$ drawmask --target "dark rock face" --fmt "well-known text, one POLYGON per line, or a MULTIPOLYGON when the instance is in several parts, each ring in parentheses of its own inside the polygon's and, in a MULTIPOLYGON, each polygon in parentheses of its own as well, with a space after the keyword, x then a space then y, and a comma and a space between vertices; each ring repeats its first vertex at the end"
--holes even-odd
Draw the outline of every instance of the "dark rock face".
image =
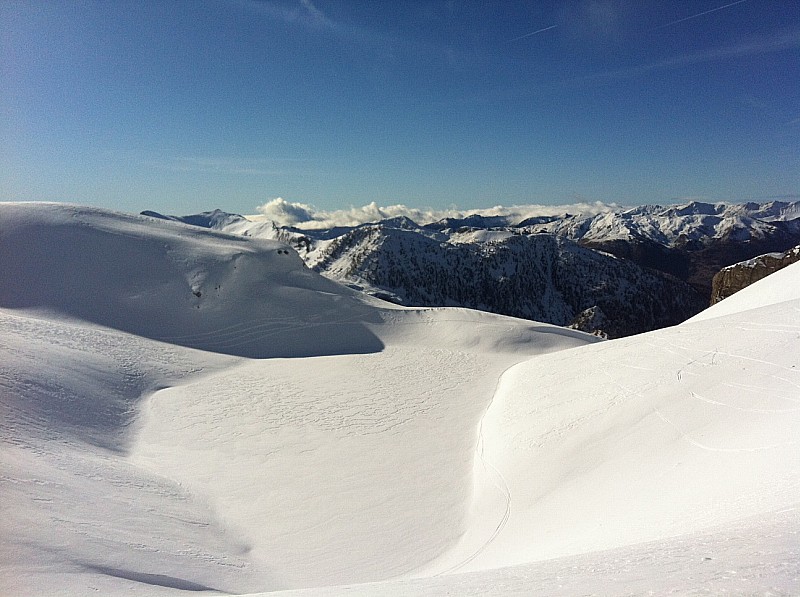
POLYGON ((608 334, 604 330, 608 329, 611 323, 601 309, 596 305, 586 309, 577 315, 571 322, 568 327, 596 335, 604 338, 608 338, 608 334))
POLYGON ((710 304, 714 304, 728 297, 755 282, 762 279, 780 269, 800 260, 800 245, 783 253, 770 253, 758 256, 752 259, 724 268, 715 275, 712 282, 712 291, 710 304))

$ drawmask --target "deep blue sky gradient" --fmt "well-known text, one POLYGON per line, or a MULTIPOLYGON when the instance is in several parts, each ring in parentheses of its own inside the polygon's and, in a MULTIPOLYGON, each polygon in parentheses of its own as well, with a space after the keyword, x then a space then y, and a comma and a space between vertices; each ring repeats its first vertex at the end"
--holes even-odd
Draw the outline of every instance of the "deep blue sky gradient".
POLYGON ((800 0, 689 1, 579 0, 560 2, 402 2, 323 0, 247 0, 44 2, 4 0, 0 6, 0 200, 59 200, 111 207, 127 211, 153 210, 186 214, 216 207, 245 214, 276 196, 329 209, 369 203, 469 208, 528 203, 561 204, 579 199, 627 204, 675 202, 687 198, 736 201, 800 195, 800 0))

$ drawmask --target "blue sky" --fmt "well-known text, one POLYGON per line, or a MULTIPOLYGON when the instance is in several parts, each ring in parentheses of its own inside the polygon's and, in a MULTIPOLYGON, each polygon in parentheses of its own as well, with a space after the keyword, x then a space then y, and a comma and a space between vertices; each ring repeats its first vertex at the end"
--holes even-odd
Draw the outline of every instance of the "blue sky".
POLYGON ((560 2, 450 2, 438 1, 244 0, 45 2, 4 0, 0 5, 0 200, 58 200, 136 211, 152 209, 169 213, 192 213, 216 207, 243 214, 276 197, 329 210, 370 203, 471 209, 500 204, 563 204, 581 200, 627 204, 669 203, 689 198, 735 201, 800 198, 800 3, 796 0, 575 0, 560 2))

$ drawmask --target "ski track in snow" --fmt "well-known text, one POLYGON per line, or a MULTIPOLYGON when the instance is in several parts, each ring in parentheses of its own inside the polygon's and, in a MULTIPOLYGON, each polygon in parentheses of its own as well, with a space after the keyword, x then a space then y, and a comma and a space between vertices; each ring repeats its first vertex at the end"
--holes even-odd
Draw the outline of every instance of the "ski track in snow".
POLYGON ((724 448, 708 446, 698 441, 692 437, 672 421, 665 416, 658 409, 654 409, 655 414, 663 421, 678 432, 683 439, 692 445, 699 448, 710 452, 731 453, 737 453, 756 452, 769 450, 796 445, 799 442, 788 442, 763 446, 739 448, 724 448))
POLYGON ((484 450, 484 434, 483 427, 485 418, 496 398, 503 377, 510 367, 499 375, 493 391, 491 399, 480 421, 478 437, 475 454, 480 460, 484 473, 489 475, 494 486, 502 495, 505 503, 502 515, 492 534, 470 555, 456 564, 432 576, 441 576, 451 574, 456 572, 474 560, 489 547, 504 529, 510 517, 512 497, 507 481, 496 467, 486 458, 484 450))
POLYGON ((777 414, 795 412, 800 412, 800 407, 788 409, 768 409, 748 408, 740 407, 704 397, 691 390, 690 395, 699 401, 714 405, 733 409, 741 412, 745 412, 767 414, 777 414))
MULTIPOLYGON (((698 366, 712 367, 718 364, 717 357, 723 357, 770 366, 771 370, 782 370, 797 374, 798 370, 792 366, 785 366, 770 360, 760 359, 718 349, 711 351, 662 340, 662 342, 648 344, 654 348, 670 347, 669 352, 674 355, 689 354, 701 352, 701 356, 691 357, 677 372, 676 376, 679 383, 683 383, 685 375, 699 376, 702 375, 688 369, 698 366)), ((700 442, 682 429, 659 410, 653 409, 658 417, 677 431, 685 441, 701 449, 713 452, 726 452, 731 453, 764 451, 795 445, 799 442, 789 442, 753 447, 713 447, 700 442)), ((743 412, 758 414, 770 414, 777 415, 796 412, 800 412, 800 408, 774 409, 743 407, 706 397, 691 389, 687 394, 699 402, 743 412)), ((773 397, 800 404, 800 400, 785 395, 775 394, 774 390, 757 386, 724 382, 723 386, 760 393, 769 392, 773 397)), ((800 326, 784 325, 781 330, 775 330, 772 325, 754 323, 752 329, 739 325, 735 326, 737 330, 745 332, 759 331, 770 333, 781 331, 796 333, 800 326)), ((773 374, 773 378, 784 382, 796 388, 800 387, 799 383, 773 374)))

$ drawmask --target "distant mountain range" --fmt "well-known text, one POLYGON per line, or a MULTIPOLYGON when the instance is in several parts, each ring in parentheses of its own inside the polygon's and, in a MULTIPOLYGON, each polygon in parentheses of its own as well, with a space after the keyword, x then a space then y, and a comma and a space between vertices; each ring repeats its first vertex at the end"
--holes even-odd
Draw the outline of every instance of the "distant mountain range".
POLYGON ((358 226, 323 230, 303 230, 218 211, 181 217, 142 212, 148 215, 239 234, 280 240, 293 245, 309 266, 328 277, 387 300, 409 306, 462 306, 572 327, 610 337, 621 337, 676 324, 694 315, 710 303, 712 277, 724 267, 770 252, 782 252, 800 244, 800 202, 773 201, 768 203, 714 204, 696 202, 673 206, 647 205, 590 215, 572 214, 535 217, 515 222, 504 216, 471 216, 420 225, 404 216, 358 226))

